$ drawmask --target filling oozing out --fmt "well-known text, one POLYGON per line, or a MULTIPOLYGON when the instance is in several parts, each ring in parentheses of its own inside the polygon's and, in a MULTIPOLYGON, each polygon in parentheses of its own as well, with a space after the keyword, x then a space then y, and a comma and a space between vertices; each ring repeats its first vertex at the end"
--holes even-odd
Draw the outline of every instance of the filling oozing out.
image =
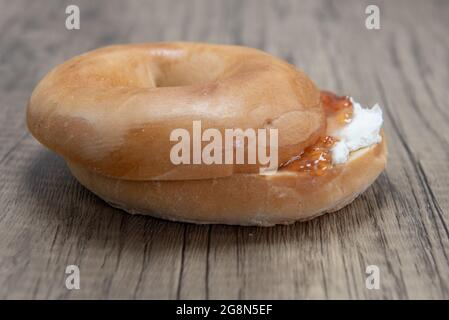
POLYGON ((321 101, 327 117, 327 135, 318 139, 316 143, 308 147, 299 155, 294 157, 288 161, 281 165, 281 169, 303 172, 307 172, 315 176, 319 176, 323 175, 335 165, 345 163, 349 158, 350 152, 381 142, 381 138, 380 132, 383 122, 381 108, 376 104, 372 109, 365 109, 351 98, 347 96, 338 96, 331 92, 321 91, 321 101))
POLYGON ((285 163, 281 165, 281 168, 285 168, 288 170, 304 172, 309 172, 314 175, 320 176, 326 173, 326 171, 332 167, 332 159, 331 148, 335 143, 335 139, 330 136, 326 136, 320 138, 315 144, 306 148, 303 153, 291 159, 285 163))

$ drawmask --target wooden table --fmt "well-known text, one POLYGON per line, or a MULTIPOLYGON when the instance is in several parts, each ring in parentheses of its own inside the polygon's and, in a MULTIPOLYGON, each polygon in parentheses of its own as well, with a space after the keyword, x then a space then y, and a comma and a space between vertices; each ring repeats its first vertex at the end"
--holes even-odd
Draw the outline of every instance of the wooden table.
POLYGON ((449 298, 449 71, 449 1, 443 1, 233 1, 12 1, 0 0, 0 7, 0 243, 0 298, 209 298, 306 298, 394 299, 449 298), (109 206, 78 184, 70 174, 63 160, 37 143, 27 131, 25 121, 27 99, 39 79, 55 65, 80 53, 109 43, 181 40, 239 44, 260 48, 285 59, 303 69, 320 87, 352 95, 366 105, 381 103, 384 112, 390 152, 388 168, 371 188, 344 210, 308 222, 271 228, 239 227, 218 225, 204 226, 169 222, 142 216, 132 216, 109 206), (81 30, 65 29, 65 7, 75 3, 81 8, 81 30), (381 30, 365 29, 365 7, 373 2, 380 7, 381 30), (80 266, 80 290, 69 290, 65 287, 66 265, 80 266), (365 285, 367 265, 378 265, 380 272, 380 290, 368 290, 365 285))

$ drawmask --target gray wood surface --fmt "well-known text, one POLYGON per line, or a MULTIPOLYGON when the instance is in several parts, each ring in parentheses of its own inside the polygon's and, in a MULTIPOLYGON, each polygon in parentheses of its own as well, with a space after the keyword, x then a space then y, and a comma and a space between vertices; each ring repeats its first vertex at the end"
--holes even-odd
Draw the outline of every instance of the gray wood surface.
POLYGON ((0 298, 210 298, 363 298, 373 299, 384 298, 449 298, 449 36, 449 1, 202 1, 0 1, 0 298), (78 184, 68 171, 63 160, 38 144, 27 131, 25 121, 27 99, 39 79, 55 65, 74 55, 109 43, 181 40, 239 44, 263 49, 287 60, 304 70, 320 87, 352 95, 368 106, 378 102, 384 107, 390 154, 388 168, 373 186, 351 205, 338 212, 308 222, 270 228, 191 225, 126 214, 110 207, 78 184), (81 10, 81 30, 65 30, 65 6, 78 3, 81 10), (371 3, 379 5, 381 12, 381 30, 365 29, 365 6, 371 3), (82 289, 69 291, 65 286, 65 267, 71 264, 79 265, 82 289), (365 286, 365 267, 376 264, 380 269, 380 290, 368 290, 365 286))

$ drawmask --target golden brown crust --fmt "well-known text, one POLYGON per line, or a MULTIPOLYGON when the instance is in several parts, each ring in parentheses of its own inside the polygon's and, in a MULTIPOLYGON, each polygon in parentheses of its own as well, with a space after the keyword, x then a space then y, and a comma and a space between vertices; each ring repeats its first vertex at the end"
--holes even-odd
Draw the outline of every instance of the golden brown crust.
POLYGON ((271 176, 264 176, 256 174, 235 174, 229 177, 201 180, 179 181, 130 181, 105 177, 97 174, 76 163, 69 163, 69 167, 76 178, 87 188, 111 204, 132 213, 146 214, 167 219, 200 223, 215 223, 268 226, 276 224, 287 224, 299 220, 306 220, 321 214, 338 210, 352 201, 371 184, 386 167, 387 149, 384 136, 382 143, 352 153, 350 159, 346 164, 338 166, 324 176, 316 177, 308 174, 289 171, 281 171, 271 176))
POLYGON ((156 43, 152 44, 113 46, 96 50, 71 59, 54 69, 41 81, 32 94, 27 112, 27 123, 32 134, 45 145, 65 158, 74 176, 87 188, 111 204, 132 213, 148 214, 168 219, 201 223, 217 223, 266 226, 308 219, 324 213, 337 210, 350 202, 373 182, 385 167, 387 154, 385 136, 381 143, 352 153, 349 161, 330 170, 323 176, 315 176, 308 173, 283 170, 268 176, 258 175, 259 165, 173 165, 170 159, 170 133, 177 128, 187 129, 192 134, 192 121, 201 119, 203 128, 215 128, 223 132, 228 128, 277 128, 279 133, 279 164, 289 160, 326 133, 326 118, 320 102, 320 92, 304 74, 287 63, 258 50, 240 47, 189 43, 156 43))
POLYGON ((284 162, 315 141, 325 131, 325 117, 319 101, 319 91, 307 76, 287 63, 260 51, 243 47, 187 43, 158 43, 152 44, 113 46, 96 50, 71 59, 52 70, 37 86, 32 95, 27 112, 27 121, 29 129, 38 140, 73 163, 105 176, 133 180, 167 180, 200 179, 229 176, 236 173, 258 173, 259 165, 191 165, 175 166, 170 160, 170 150, 173 144, 169 140, 170 132, 178 127, 191 131, 193 120, 201 120, 204 128, 216 128, 223 132, 225 128, 263 128, 268 126, 279 130, 279 163, 284 162))

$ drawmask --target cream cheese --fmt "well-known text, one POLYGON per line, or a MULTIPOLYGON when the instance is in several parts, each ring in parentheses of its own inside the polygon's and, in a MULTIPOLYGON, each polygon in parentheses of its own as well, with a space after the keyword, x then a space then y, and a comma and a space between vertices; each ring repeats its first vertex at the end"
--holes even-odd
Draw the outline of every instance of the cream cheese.
POLYGON ((382 138, 380 132, 383 123, 382 110, 378 104, 374 105, 371 109, 365 109, 351 98, 351 100, 353 107, 353 116, 351 122, 342 129, 334 133, 333 136, 337 137, 339 140, 331 150, 334 164, 341 164, 348 161, 350 152, 358 150, 381 142, 382 138))

